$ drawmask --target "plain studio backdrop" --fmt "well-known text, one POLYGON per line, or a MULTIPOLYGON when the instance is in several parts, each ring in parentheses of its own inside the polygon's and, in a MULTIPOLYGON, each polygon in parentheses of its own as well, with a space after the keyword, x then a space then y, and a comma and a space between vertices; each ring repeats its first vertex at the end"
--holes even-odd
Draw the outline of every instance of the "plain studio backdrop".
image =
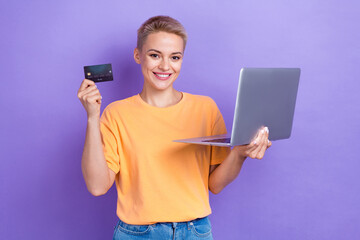
POLYGON ((80 1, 2 1, 0 7, 0 73, 2 86, 0 96, 0 239, 111 239, 116 221, 116 192, 114 186, 105 196, 93 197, 87 190, 83 179, 80 165, 86 130, 86 113, 77 96, 77 91, 84 77, 83 65, 113 63, 114 81, 97 84, 103 97, 102 110, 111 102, 140 93, 143 81, 140 66, 133 61, 133 50, 136 44, 136 31, 145 20, 154 15, 169 15, 179 20, 186 27, 189 37, 181 73, 174 85, 178 90, 212 97, 218 104, 230 132, 240 67, 298 67, 302 69, 291 139, 274 142, 263 160, 247 159, 238 178, 217 195, 209 194, 212 210, 211 218, 214 239, 291 240, 314 239, 318 240, 355 239, 360 236, 360 143, 360 96, 359 92, 360 58, 360 7, 358 1, 320 0, 289 1, 283 0, 213 1, 203 0, 169 1, 80 1))

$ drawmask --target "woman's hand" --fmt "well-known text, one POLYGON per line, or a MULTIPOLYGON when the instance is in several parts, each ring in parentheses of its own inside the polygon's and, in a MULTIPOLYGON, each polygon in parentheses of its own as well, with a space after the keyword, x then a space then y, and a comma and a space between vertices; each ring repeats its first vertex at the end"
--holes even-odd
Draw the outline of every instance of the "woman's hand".
POLYGON ((266 127, 261 128, 263 129, 259 129, 257 136, 253 139, 251 143, 247 145, 243 145, 235 146, 232 150, 237 152, 240 156, 244 158, 249 157, 255 159, 262 159, 264 155, 266 150, 272 145, 271 141, 268 140, 269 132, 268 128, 266 127))
POLYGON ((77 95, 85 109, 87 113, 88 119, 91 118, 98 118, 100 117, 100 113, 101 99, 102 99, 101 95, 94 82, 90 80, 86 79, 84 79, 80 86, 79 90, 77 95))

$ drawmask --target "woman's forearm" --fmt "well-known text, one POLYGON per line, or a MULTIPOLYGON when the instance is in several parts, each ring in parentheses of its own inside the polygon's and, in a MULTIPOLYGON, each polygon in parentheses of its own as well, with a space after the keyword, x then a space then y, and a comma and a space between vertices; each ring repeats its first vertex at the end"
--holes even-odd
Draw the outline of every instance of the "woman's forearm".
POLYGON ((242 167, 244 161, 245 161, 246 157, 241 156, 239 152, 236 148, 233 148, 230 153, 224 161, 210 174, 209 179, 209 188, 212 193, 217 194, 237 177, 242 167))
POLYGON ((105 194, 110 187, 110 182, 109 169, 106 162, 103 151, 101 139, 100 128, 100 122, 99 118, 94 118, 92 119, 88 119, 84 148, 82 156, 82 162, 81 162, 84 179, 87 187, 90 193, 96 196, 100 195, 105 194))
POLYGON ((220 192, 220 191, 237 177, 242 167, 244 161, 248 157, 259 159, 263 158, 266 150, 273 144, 268 139, 269 130, 266 126, 259 130, 255 139, 252 140, 250 144, 234 146, 230 153, 224 161, 210 174, 209 179, 209 187, 210 191, 216 194, 220 192))

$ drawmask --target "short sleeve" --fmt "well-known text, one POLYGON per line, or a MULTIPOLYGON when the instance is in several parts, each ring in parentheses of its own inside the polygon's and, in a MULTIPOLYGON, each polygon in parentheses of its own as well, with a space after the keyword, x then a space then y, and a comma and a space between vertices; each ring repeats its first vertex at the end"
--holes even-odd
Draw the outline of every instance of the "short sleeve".
POLYGON ((118 147, 118 142, 120 141, 119 136, 119 134, 117 130, 116 124, 114 124, 114 120, 111 116, 111 108, 106 107, 108 108, 105 108, 102 115, 100 119, 100 129, 103 149, 104 155, 108 166, 111 170, 117 174, 120 170, 119 152, 118 147))
MULTIPOLYGON (((228 156, 232 148, 228 147, 211 146, 211 158, 210 165, 214 165, 219 164, 228 156)), ((216 111, 214 124, 212 130, 212 134, 210 135, 217 135, 226 134, 227 132, 225 123, 221 113, 217 106, 215 102, 214 101, 214 105, 215 111, 216 111)))

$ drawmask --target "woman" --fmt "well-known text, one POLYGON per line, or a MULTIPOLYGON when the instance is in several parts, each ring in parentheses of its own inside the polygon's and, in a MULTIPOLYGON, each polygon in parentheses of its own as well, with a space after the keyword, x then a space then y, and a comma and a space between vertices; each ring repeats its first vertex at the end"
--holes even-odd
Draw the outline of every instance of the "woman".
POLYGON ((209 190, 216 194, 237 177, 244 160, 248 157, 262 159, 267 148, 272 145, 268 140, 268 128, 260 129, 258 135, 251 144, 232 148, 206 146, 171 142, 176 139, 222 134, 226 133, 226 128, 221 114, 214 101, 208 97, 181 92, 173 88, 173 84, 180 72, 187 38, 185 30, 179 22, 172 18, 164 16, 158 16, 149 19, 139 28, 137 46, 134 51, 134 60, 140 65, 144 78, 143 88, 140 93, 129 98, 113 102, 106 107, 100 119, 101 95, 94 82, 84 79, 78 92, 78 97, 86 110, 88 122, 82 161, 82 170, 88 190, 95 196, 105 194, 115 181, 118 194, 117 207, 118 222, 115 228, 114 239, 212 239, 211 226, 208 216, 211 212, 209 201, 209 190))

